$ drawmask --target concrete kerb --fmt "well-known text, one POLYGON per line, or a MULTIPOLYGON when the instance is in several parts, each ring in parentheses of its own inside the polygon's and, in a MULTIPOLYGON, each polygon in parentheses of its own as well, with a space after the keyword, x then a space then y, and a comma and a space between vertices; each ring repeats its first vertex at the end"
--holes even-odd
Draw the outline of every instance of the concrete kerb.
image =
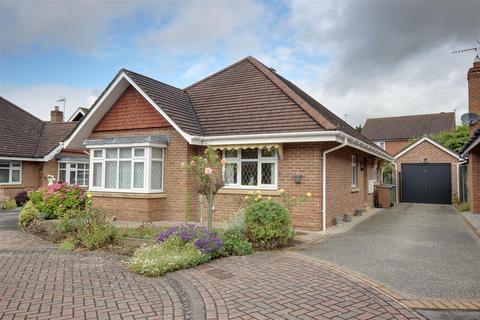
POLYGON ((464 221, 472 230, 475 234, 476 236, 480 238, 480 229, 479 229, 470 221, 466 218, 462 212, 460 212, 458 208, 454 205, 452 205, 455 210, 457 213, 457 214, 461 216, 464 221))

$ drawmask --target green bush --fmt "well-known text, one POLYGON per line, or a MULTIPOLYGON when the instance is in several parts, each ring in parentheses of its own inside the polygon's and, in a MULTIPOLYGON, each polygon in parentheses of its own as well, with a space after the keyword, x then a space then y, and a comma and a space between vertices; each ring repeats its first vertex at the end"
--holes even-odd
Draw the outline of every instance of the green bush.
POLYGON ((461 212, 465 212, 470 211, 470 206, 468 202, 462 202, 461 204, 460 202, 459 209, 461 212))
POLYGON ((74 249, 75 249, 75 243, 74 241, 70 239, 67 239, 65 240, 59 244, 58 249, 62 251, 70 251, 74 249))
POLYGON ((59 217, 59 222, 57 226, 60 231, 66 234, 70 234, 73 236, 75 236, 83 219, 87 218, 87 212, 84 210, 74 209, 70 209, 72 210, 67 210, 64 214, 59 217))
POLYGON ((140 248, 135 252, 133 257, 127 263, 130 269, 135 272, 147 276, 161 276, 168 272, 174 271, 191 267, 208 262, 210 260, 210 256, 201 252, 192 242, 185 243, 177 236, 173 236, 160 244, 140 248))
POLYGON ((252 244, 247 240, 245 236, 240 229, 236 228, 234 229, 230 229, 224 232, 221 237, 224 245, 223 254, 226 255, 248 255, 252 253, 252 244))
POLYGON ((77 239, 81 245, 90 250, 93 250, 114 242, 118 234, 117 228, 113 225, 111 216, 102 210, 92 209, 85 213, 85 217, 79 220, 77 235, 77 239))
POLYGON ((19 217, 19 225, 23 227, 27 227, 34 221, 38 218, 39 211, 37 209, 32 202, 33 201, 28 201, 25 206, 24 206, 20 212, 19 217))
POLYGON ((280 204, 272 200, 261 200, 252 203, 245 208, 245 230, 246 236, 252 243, 256 247, 267 249, 276 248, 287 245, 292 238, 293 234, 292 224, 290 215, 287 209, 280 204))
POLYGON ((3 205, 3 209, 6 210, 10 210, 16 208, 17 206, 15 199, 8 199, 10 200, 6 200, 3 205))
POLYGON ((29 192, 28 196, 40 212, 44 213, 46 219, 52 219, 60 217, 67 211, 71 209, 75 209, 86 210, 91 201, 90 199, 91 195, 83 189, 77 186, 71 186, 65 183, 56 183, 43 188, 29 192))

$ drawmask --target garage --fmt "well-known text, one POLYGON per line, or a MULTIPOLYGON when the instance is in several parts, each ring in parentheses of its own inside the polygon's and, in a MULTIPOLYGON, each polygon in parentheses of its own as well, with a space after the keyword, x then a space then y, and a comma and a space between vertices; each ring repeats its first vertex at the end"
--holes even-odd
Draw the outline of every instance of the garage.
POLYGON ((451 163, 407 163, 401 165, 401 170, 402 174, 401 179, 401 201, 411 203, 447 204, 451 204, 451 163))

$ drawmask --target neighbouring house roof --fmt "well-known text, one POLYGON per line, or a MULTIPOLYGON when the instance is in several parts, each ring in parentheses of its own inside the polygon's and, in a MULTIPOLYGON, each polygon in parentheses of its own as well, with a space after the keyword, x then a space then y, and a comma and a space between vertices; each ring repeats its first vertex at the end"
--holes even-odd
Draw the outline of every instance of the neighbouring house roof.
POLYGON ((480 145, 480 128, 475 131, 474 132, 462 149, 460 150, 460 154, 464 157, 468 156, 468 153, 475 147, 479 145, 480 145))
POLYGON ((65 141, 67 146, 77 146, 87 139, 90 133, 127 87, 131 85, 190 143, 195 144, 226 143, 251 143, 270 142, 274 143, 304 141, 318 141, 312 136, 336 138, 328 141, 344 141, 345 137, 350 137, 349 142, 387 159, 392 159, 385 152, 295 85, 264 65, 253 57, 247 57, 189 86, 183 90, 126 69, 121 69, 89 110, 82 123, 69 140, 65 141), (285 135, 289 139, 282 140, 285 135))
POLYGON ((457 159, 458 160, 462 160, 462 158, 457 154, 451 150, 447 148, 433 140, 427 137, 423 137, 423 138, 418 140, 410 145, 404 148, 394 156, 395 160, 399 158, 413 149, 419 145, 424 142, 427 142, 438 148, 444 152, 457 159))
POLYGON ((65 122, 67 123, 52 123, 43 121, 34 116, 2 97, 0 97, 0 157, 42 158, 49 153, 55 148, 72 133, 77 123, 65 122))
POLYGON ((455 112, 443 112, 441 113, 416 115, 395 117, 375 118, 371 118, 367 119, 361 133, 368 138, 375 141, 394 140, 417 139, 429 134, 436 134, 447 131, 453 131, 455 128, 455 112))

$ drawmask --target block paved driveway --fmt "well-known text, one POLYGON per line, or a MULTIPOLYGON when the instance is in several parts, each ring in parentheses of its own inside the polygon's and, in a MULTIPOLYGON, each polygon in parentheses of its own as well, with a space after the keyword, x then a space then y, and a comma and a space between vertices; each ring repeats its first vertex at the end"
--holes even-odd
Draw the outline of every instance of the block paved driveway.
POLYGON ((147 278, 130 273, 122 265, 118 256, 102 253, 62 253, 49 244, 15 229, 16 214, 0 212, 0 319, 196 319, 419 319, 416 314, 396 301, 359 280, 302 255, 290 252, 262 253, 246 257, 234 257, 223 259, 195 268, 174 273, 162 278, 147 278))
POLYGON ((401 204, 395 207, 383 210, 355 227, 348 232, 327 237, 324 241, 312 245, 302 251, 304 254, 335 263, 362 274, 405 296, 419 298, 480 299, 480 240, 450 205, 401 204))

